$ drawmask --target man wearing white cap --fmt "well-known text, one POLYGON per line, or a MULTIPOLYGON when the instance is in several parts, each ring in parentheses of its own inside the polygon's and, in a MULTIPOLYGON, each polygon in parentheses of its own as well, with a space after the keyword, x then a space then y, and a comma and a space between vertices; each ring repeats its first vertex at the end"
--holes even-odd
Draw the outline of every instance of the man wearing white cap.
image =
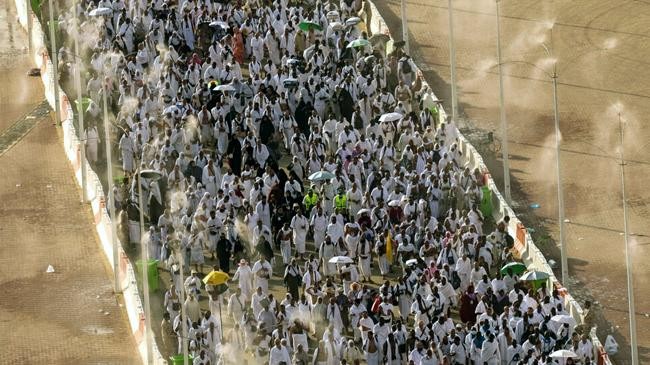
POLYGON ((238 287, 241 292, 241 296, 246 299, 247 302, 249 297, 250 298, 253 292, 253 274, 251 268, 245 259, 241 259, 238 267, 232 279, 233 281, 238 280, 238 287))

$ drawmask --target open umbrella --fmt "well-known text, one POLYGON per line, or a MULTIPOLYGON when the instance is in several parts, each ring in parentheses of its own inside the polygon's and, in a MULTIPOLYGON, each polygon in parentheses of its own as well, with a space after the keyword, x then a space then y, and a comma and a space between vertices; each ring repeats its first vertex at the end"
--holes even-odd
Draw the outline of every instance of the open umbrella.
POLYGON ((295 65, 300 64, 301 61, 299 59, 295 58, 288 58, 286 62, 287 65, 295 65))
POLYGON ((570 328, 574 328, 577 324, 576 320, 572 317, 568 315, 556 315, 552 317, 551 316, 551 321, 554 322, 561 324, 568 324, 570 328))
POLYGON ((381 43, 387 43, 390 39, 391 38, 387 35, 382 33, 375 33, 377 34, 373 34, 369 39, 369 40, 373 45, 381 43))
POLYGON ((214 21, 210 23, 209 22, 209 26, 213 28, 217 28, 228 29, 229 27, 228 23, 221 21, 214 21))
POLYGON ((552 358, 565 358, 563 359, 570 358, 574 358, 579 357, 575 353, 569 350, 558 350, 548 355, 552 358))
POLYGON ((315 30, 322 30, 322 26, 316 23, 304 21, 298 24, 299 28, 304 31, 315 30))
POLYGON ((364 209, 359 210, 357 213, 357 215, 368 214, 370 213, 369 209, 364 208, 364 209))
POLYGON ((309 180, 314 182, 318 181, 322 181, 329 180, 335 177, 336 176, 332 173, 328 171, 322 170, 323 171, 319 171, 312 174, 308 177, 309 180))
POLYGON ((405 262, 405 264, 408 266, 416 266, 418 264, 418 260, 416 259, 410 259, 405 262))
POLYGON ((113 12, 112 8, 100 7, 90 11, 89 15, 92 17, 103 16, 111 15, 113 12))
POLYGON ((351 264, 355 262, 350 258, 351 257, 346 256, 334 256, 328 260, 329 263, 334 264, 351 264))
POLYGON ((539 281, 548 279, 550 276, 548 273, 540 271, 529 271, 525 273, 520 277, 521 282, 522 281, 539 281))
POLYGON ((370 42, 368 40, 361 38, 354 40, 347 45, 347 48, 356 48, 370 46, 370 42))
POLYGON ((225 91, 232 92, 236 91, 235 87, 231 85, 227 84, 225 85, 220 85, 216 86, 213 90, 217 91, 221 91, 223 92, 225 91))
POLYGON ((219 285, 224 284, 229 280, 229 276, 228 274, 221 271, 212 271, 206 275, 203 279, 203 282, 207 285, 211 285, 215 286, 219 285))
POLYGON ((342 23, 338 22, 333 22, 329 24, 333 31, 339 31, 343 30, 345 26, 342 23))
POLYGON ((315 51, 315 46, 313 45, 304 50, 303 53, 303 58, 306 60, 310 60, 313 55, 315 51))
POLYGON ((519 275, 524 272, 525 272, 527 268, 526 267, 523 263, 517 262, 509 262, 501 268, 500 272, 504 275, 508 274, 508 269, 510 269, 514 275, 519 275))
POLYGON ((177 106, 173 105, 171 105, 163 110, 163 113, 166 114, 170 113, 171 114, 175 114, 180 113, 180 111, 177 106))
POLYGON ((330 11, 326 14, 327 19, 333 20, 331 19, 337 19, 339 18, 339 14, 338 11, 334 10, 330 11))
POLYGON ((362 20, 358 17, 349 17, 345 22, 346 25, 349 26, 353 26, 359 24, 361 21, 362 20))
POLYGON ((299 82, 298 81, 297 79, 293 78, 288 78, 283 81, 283 86, 287 88, 297 87, 299 82))
POLYGON ((380 122, 393 122, 398 120, 402 118, 403 116, 402 114, 395 112, 390 112, 392 113, 388 113, 384 114, 379 118, 380 122))
MULTIPOLYGON (((85 97, 81 99, 81 109, 85 112, 87 112, 92 102, 93 102, 91 98, 89 98, 85 97)), ((79 100, 77 99, 74 100, 75 104, 79 109, 79 100)))

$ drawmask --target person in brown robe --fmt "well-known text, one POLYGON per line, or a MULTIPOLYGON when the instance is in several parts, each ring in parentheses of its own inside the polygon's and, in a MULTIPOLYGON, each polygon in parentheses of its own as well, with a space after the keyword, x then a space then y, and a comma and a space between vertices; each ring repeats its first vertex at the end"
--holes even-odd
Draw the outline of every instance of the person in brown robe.
POLYGON ((470 284, 465 292, 462 296, 460 300, 460 310, 459 310, 461 321, 464 323, 468 323, 473 324, 476 319, 475 310, 479 300, 477 296, 474 292, 474 287, 470 284))

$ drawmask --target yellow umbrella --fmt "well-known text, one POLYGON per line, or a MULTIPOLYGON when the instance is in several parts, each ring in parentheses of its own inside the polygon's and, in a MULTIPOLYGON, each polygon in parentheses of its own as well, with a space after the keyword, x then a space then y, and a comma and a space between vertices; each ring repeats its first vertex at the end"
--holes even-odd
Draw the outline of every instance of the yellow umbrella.
POLYGON ((228 274, 221 271, 212 271, 203 278, 203 282, 207 285, 211 285, 215 286, 219 285, 224 284, 229 280, 229 276, 228 274))

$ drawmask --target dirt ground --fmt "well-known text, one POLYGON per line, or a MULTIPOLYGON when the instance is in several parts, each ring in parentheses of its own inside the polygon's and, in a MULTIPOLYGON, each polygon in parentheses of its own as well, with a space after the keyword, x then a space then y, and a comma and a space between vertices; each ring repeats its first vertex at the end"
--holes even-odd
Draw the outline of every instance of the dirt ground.
POLYGON ((12 0, 0 0, 0 82, 3 86, 0 90, 0 195, 0 290, 0 341, 3 345, 0 354, 3 363, 20 364, 132 364, 140 362, 124 309, 113 293, 111 273, 94 231, 92 214, 89 205, 80 204, 80 192, 73 177, 72 168, 64 153, 60 132, 54 124, 49 108, 45 103, 40 78, 26 76, 32 66, 26 53, 27 37, 17 22, 12 0), (44 273, 49 265, 53 265, 55 273, 44 273))
MULTIPOLYGON (((646 1, 616 1, 588 0, 565 1, 501 0, 501 37, 512 185, 517 214, 530 227, 534 228, 533 238, 548 256, 559 262, 557 245, 558 231, 552 92, 550 78, 541 70, 515 61, 525 61, 550 73, 553 64, 541 46, 546 43, 557 61, 559 110, 562 138, 562 168, 566 217, 570 222, 565 224, 571 281, 566 284, 582 304, 589 297, 598 302, 597 309, 602 319, 598 332, 602 338, 612 333, 621 346, 621 352, 612 359, 618 364, 629 363, 629 329, 622 205, 620 182, 618 111, 624 121, 626 170, 630 237, 640 362, 650 362, 650 303, 648 254, 649 244, 650 193, 646 187, 645 178, 650 175, 650 133, 644 118, 650 111, 650 72, 647 68, 650 51, 646 24, 650 21, 650 4, 646 1), (539 209, 529 208, 532 203, 541 204, 539 209)), ((495 2, 491 0, 454 0, 454 26, 460 115, 469 121, 458 123, 461 128, 473 130, 474 140, 480 140, 488 130, 500 137, 496 59, 496 35, 495 2)), ((405 0, 412 54, 447 110, 451 110, 448 34, 448 2, 440 0, 405 0)), ((399 0, 375 1, 395 37, 402 38, 399 0)), ((498 184, 502 185, 502 161, 500 156, 488 156, 488 165, 498 184)))

